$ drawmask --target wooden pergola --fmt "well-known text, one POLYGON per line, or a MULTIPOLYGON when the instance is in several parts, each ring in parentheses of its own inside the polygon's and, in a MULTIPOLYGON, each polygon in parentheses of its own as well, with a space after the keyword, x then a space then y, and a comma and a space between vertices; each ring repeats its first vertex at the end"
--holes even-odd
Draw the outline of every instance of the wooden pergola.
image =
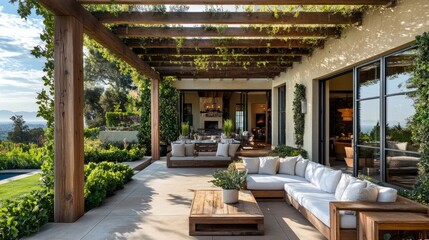
MULTIPOLYGON (((301 61, 302 57, 308 56, 317 48, 322 48, 326 39, 340 37, 341 28, 347 25, 360 25, 362 13, 358 11, 346 15, 336 12, 309 12, 303 11, 298 13, 246 12, 212 13, 208 12, 121 12, 113 14, 106 12, 90 12, 85 9, 84 4, 112 4, 112 0, 37 0, 41 4, 55 15, 55 180, 55 222, 73 222, 84 214, 84 186, 83 97, 83 33, 87 34, 118 57, 152 80, 151 110, 152 132, 152 159, 159 160, 159 82, 163 76, 174 76, 179 78, 273 78, 301 61), (203 56, 208 65, 207 69, 200 69, 194 62, 203 56), (187 27, 177 27, 176 24, 198 24, 206 26, 187 27), (225 59, 225 52, 237 54, 233 59, 225 59), (272 25, 291 26, 273 31, 272 25), (213 25, 224 25, 221 31, 213 25), (238 28, 235 24, 247 25, 238 28), (260 27, 256 28, 250 26, 256 24, 260 27)), ((114 0, 114 4, 146 5, 155 4, 190 5, 382 5, 386 6, 395 3, 391 0, 114 0)))

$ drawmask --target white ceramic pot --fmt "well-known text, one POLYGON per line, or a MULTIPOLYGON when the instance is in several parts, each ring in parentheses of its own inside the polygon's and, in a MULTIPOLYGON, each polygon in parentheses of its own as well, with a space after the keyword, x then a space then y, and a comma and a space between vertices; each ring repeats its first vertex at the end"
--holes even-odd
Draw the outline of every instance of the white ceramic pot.
POLYGON ((238 201, 238 190, 234 189, 222 189, 222 199, 223 203, 237 203, 238 201))

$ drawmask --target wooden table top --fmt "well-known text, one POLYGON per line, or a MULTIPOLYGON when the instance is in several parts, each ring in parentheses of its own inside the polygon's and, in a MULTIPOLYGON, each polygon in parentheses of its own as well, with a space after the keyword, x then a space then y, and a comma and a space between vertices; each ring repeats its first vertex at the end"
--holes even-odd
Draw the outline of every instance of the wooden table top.
POLYGON ((361 212, 360 214, 365 217, 369 219, 368 220, 379 223, 385 223, 406 224, 411 224, 416 222, 429 224, 429 216, 426 214, 419 213, 405 212, 361 212))
POLYGON ((195 193, 194 199, 192 203, 190 217, 225 217, 238 218, 242 217, 249 218, 262 218, 264 217, 255 199, 250 191, 244 190, 240 190, 239 195, 239 202, 234 204, 224 204, 222 201, 222 194, 221 190, 197 190, 195 193))

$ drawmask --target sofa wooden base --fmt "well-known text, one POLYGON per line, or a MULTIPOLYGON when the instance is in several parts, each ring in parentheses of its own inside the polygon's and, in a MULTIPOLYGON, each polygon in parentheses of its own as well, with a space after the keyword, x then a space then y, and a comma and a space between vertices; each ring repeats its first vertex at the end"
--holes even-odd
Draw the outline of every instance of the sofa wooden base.
POLYGON ((201 167, 215 168, 226 167, 233 162, 235 158, 233 158, 229 160, 215 160, 217 159, 209 160, 171 160, 171 153, 168 153, 166 163, 167 161, 167 167, 169 168, 196 167, 200 168, 201 167))

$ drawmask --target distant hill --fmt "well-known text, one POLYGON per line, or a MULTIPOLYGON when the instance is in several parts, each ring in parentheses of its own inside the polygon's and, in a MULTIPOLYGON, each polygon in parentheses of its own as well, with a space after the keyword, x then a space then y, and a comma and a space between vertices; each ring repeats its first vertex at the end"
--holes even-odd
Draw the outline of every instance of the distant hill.
POLYGON ((16 115, 22 115, 24 120, 27 122, 25 123, 44 123, 46 122, 43 118, 37 117, 37 112, 26 112, 24 111, 14 112, 6 110, 0 110, 0 122, 5 123, 11 123, 13 122, 9 119, 13 116, 16 115))

